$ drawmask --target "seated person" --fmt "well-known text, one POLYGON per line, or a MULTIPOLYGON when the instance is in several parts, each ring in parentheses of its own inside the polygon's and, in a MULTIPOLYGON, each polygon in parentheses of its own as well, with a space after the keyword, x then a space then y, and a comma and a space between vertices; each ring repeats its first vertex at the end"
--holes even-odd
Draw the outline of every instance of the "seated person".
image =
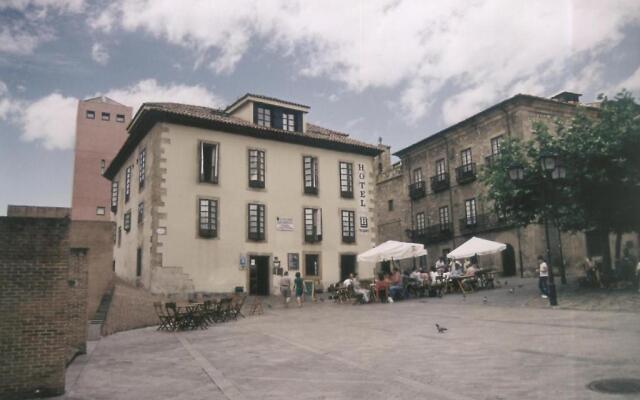
POLYGON ((421 269, 420 272, 421 279, 423 283, 423 285, 428 284, 433 281, 432 280, 430 274, 425 271, 427 270, 421 269))
POLYGON ((417 268, 413 270, 410 275, 410 278, 421 283, 422 282, 422 278, 421 273, 417 268))
POLYGON ((452 260, 451 264, 451 272, 450 272, 452 277, 456 277, 464 275, 463 274, 463 268, 460 262, 452 260))
POLYGON ((398 268, 396 267, 393 274, 391 278, 391 282, 389 290, 390 292, 390 297, 395 300, 401 298, 408 298, 406 289, 403 284, 402 276, 398 268))
POLYGON ((388 294, 389 286, 389 282, 385 277, 384 273, 379 273, 378 276, 377 280, 375 282, 375 289, 376 297, 382 302, 386 301, 386 297, 384 297, 388 294))
POLYGON ((437 272, 445 272, 446 268, 446 264, 444 258, 445 257, 441 257, 436 261, 435 268, 437 272))
POLYGON ((342 284, 344 288, 348 288, 348 287, 353 285, 353 281, 354 275, 352 272, 343 282, 342 284))
POLYGON ((369 290, 361 288, 357 273, 356 274, 352 274, 353 278, 352 279, 352 284, 354 292, 359 295, 362 295, 364 302, 368 303, 370 301, 369 294, 369 290))
POLYGON ((479 269, 474 265, 476 264, 471 264, 467 269, 462 277, 466 278, 462 281, 463 286, 464 285, 473 287, 476 283, 476 273, 479 269))

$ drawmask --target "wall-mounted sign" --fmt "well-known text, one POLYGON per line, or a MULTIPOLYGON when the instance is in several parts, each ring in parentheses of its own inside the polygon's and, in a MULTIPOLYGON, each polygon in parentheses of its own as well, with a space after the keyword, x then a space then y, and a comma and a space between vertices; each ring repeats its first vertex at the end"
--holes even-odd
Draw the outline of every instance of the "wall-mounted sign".
POLYGON ((240 268, 243 269, 246 267, 246 263, 247 261, 245 256, 241 254, 239 260, 240 268))
POLYGON ((276 230, 281 231, 293 231, 294 229, 293 218, 285 217, 276 217, 276 230))
POLYGON ((359 232, 365 233, 368 232, 368 216, 367 197, 366 174, 365 165, 362 163, 357 163, 357 181, 358 191, 359 209, 358 213, 359 217, 359 232))
POLYGON ((159 235, 166 235, 166 227, 159 227, 156 229, 156 233, 159 235))

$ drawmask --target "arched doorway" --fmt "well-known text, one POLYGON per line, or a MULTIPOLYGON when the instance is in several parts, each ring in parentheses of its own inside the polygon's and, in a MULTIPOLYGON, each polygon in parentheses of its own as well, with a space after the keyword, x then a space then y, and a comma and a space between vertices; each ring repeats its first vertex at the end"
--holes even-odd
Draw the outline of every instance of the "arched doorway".
POLYGON ((502 256, 503 276, 512 276, 516 274, 516 266, 515 251, 512 245, 506 243, 506 249, 502 252, 502 256))

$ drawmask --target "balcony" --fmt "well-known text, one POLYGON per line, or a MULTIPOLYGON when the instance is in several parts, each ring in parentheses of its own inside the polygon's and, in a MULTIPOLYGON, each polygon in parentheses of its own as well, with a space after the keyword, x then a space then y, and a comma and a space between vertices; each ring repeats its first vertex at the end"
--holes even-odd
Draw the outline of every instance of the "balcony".
POLYGON ((322 234, 318 232, 318 227, 314 225, 310 227, 305 227, 305 242, 308 243, 318 243, 322 241, 322 234))
POLYGON ((474 218, 468 217, 462 218, 459 220, 460 224, 460 233, 463 235, 467 235, 479 232, 507 229, 511 228, 513 225, 508 218, 501 218, 494 214, 480 214, 474 218))
POLYGON ((265 184, 264 180, 249 179, 249 187, 254 188, 262 189, 265 188, 265 184))
POLYGON ((453 223, 447 223, 445 224, 437 224, 429 226, 425 229, 419 230, 415 230, 412 232, 413 240, 424 244, 435 243, 445 241, 451 239, 453 236, 453 223))
POLYGON ((305 194, 316 195, 318 194, 318 187, 316 186, 305 186, 304 188, 304 192, 305 194))
POLYGON ((456 176, 458 184, 464 184, 472 182, 476 180, 476 163, 469 163, 456 168, 456 176))
POLYGON ((426 196, 426 190, 424 181, 418 181, 409 185, 409 195, 412 200, 416 200, 422 198, 426 196))
POLYGON ((439 174, 432 177, 431 178, 431 188, 434 193, 440 192, 445 190, 449 188, 450 184, 449 178, 449 174, 445 172, 439 174))

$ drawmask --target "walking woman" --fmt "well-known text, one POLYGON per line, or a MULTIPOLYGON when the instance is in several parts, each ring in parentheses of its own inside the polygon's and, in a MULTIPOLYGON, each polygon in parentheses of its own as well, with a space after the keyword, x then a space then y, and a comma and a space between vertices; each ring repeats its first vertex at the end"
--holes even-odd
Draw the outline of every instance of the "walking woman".
POLYGON ((304 292, 304 287, 300 272, 296 272, 295 278, 294 281, 294 288, 298 307, 302 307, 302 296, 304 292))

